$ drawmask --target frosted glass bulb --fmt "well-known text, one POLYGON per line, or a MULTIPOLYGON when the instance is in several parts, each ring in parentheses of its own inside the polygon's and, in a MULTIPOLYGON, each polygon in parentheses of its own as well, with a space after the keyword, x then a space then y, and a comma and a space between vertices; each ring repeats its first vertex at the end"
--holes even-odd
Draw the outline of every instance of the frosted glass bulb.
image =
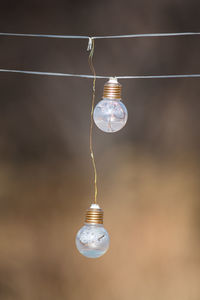
POLYGON ((108 233, 104 227, 100 224, 85 224, 78 232, 76 238, 76 244, 77 248, 81 254, 89 258, 97 258, 103 255, 108 250, 109 246, 109 237, 108 233))
POLYGON ((94 121, 98 128, 105 132, 111 133, 112 132, 116 132, 123 128, 127 122, 128 114, 127 110, 125 106, 120 100, 114 99, 113 100, 107 99, 102 99, 96 106, 94 110, 94 114, 93 115, 94 121))
POLYGON ((96 106, 94 110, 93 117, 94 121, 98 128, 105 132, 116 132, 123 128, 125 125, 127 121, 128 117, 128 113, 126 108, 124 104, 120 101, 121 99, 121 93, 122 87, 120 83, 118 82, 117 78, 110 78, 108 82, 105 83, 104 88, 103 98, 96 106))
POLYGON ((88 258, 97 258, 103 255, 108 250, 109 246, 109 241, 110 241, 108 233, 104 227, 103 226, 103 212, 97 204, 92 204, 88 210, 87 211, 84 225, 78 232, 76 236, 76 245, 79 252, 84 256, 88 258))

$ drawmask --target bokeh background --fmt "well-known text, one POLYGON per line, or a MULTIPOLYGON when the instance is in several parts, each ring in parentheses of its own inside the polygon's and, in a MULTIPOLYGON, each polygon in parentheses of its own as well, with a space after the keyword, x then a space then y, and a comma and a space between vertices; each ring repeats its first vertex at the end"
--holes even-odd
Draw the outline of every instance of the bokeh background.
MULTIPOLYGON (((200 200, 199 111, 200 79, 121 80, 123 87, 123 100, 129 111, 129 119, 126 127, 117 134, 106 134, 94 128, 94 144, 99 180, 99 202, 105 213, 105 226, 111 235, 111 246, 107 254, 98 260, 89 260, 81 256, 76 249, 74 240, 77 231, 83 224, 85 211, 93 200, 93 174, 89 151, 89 127, 92 91, 92 81, 88 79, 48 77, 0 73, 0 300, 131 300, 200 300, 200 200)), ((42 1, 5 1, 1 3, 0 18, 0 32, 61 34, 76 35, 103 35, 166 32, 200 31, 200 2, 195 0, 111 1, 42 1)), ((185 37, 128 39, 120 40, 96 40, 94 63, 98 75, 143 75, 200 73, 200 37, 185 37)), ((70 40, 0 37, 0 67, 5 68, 89 74, 87 40, 70 40)), ((96 80, 96 101, 101 100, 104 80, 96 80)))

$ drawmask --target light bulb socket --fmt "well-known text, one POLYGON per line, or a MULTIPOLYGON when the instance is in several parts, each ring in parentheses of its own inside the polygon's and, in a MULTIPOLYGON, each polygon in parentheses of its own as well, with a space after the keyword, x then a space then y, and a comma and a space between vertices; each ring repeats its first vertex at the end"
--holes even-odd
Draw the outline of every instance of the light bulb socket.
POLYGON ((117 78, 113 77, 112 79, 112 77, 105 83, 104 88, 103 98, 109 99, 111 100, 116 99, 120 100, 121 99, 122 85, 118 82, 117 78))
POLYGON ((103 224, 103 210, 98 206, 100 205, 94 204, 93 203, 87 211, 86 210, 85 223, 90 224, 103 224))

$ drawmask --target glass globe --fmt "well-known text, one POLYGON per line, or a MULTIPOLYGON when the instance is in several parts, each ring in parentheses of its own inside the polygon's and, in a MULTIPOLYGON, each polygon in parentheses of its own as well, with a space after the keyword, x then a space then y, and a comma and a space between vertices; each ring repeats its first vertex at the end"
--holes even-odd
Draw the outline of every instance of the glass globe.
POLYGON ((108 250, 109 246, 109 237, 108 233, 102 224, 85 224, 78 232, 76 238, 76 245, 79 252, 83 255, 88 258, 97 258, 103 255, 108 250))
POLYGON ((95 107, 93 117, 94 121, 98 128, 105 132, 111 133, 112 132, 116 132, 123 128, 127 122, 128 114, 127 110, 124 104, 118 99, 107 99, 105 98, 99 102, 95 107))

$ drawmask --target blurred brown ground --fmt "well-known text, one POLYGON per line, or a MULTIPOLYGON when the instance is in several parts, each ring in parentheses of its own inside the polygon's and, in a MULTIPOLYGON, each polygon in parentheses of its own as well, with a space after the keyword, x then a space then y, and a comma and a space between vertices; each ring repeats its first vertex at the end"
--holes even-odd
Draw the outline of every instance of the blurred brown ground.
MULTIPOLYGON (((130 300, 200 300, 200 202, 199 111, 200 79, 148 80, 122 80, 124 102, 129 112, 129 119, 126 127, 117 134, 109 135, 94 129, 94 142, 99 178, 99 202, 105 213, 105 226, 110 233, 111 243, 109 253, 97 260, 84 259, 76 250, 74 241, 77 230, 82 226, 85 212, 92 200, 93 190, 93 175, 89 152, 89 124, 92 82, 86 79, 26 76, 13 74, 0 74, 0 290, 0 300, 102 300, 130 300)), ((0 19, 0 32, 12 32, 90 35, 199 31, 200 25, 200 5, 198 1, 120 1, 8 1, 1 4, 0 19)), ((179 37, 173 38, 156 38, 96 41, 94 62, 97 74, 105 75, 164 74, 200 73, 200 37, 179 37)), ((0 68, 6 68, 88 74, 89 70, 87 62, 87 41, 13 38, 0 37, 0 68)), ((97 80, 96 102, 101 98, 104 80, 97 80)))

